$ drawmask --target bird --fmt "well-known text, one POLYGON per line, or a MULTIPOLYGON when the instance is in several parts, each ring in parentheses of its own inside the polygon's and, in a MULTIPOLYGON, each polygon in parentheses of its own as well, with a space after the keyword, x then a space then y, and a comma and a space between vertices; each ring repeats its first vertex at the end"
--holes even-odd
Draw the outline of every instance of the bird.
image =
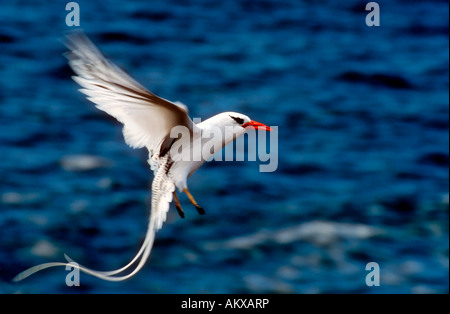
MULTIPOLYGON (((150 216, 145 237, 140 249, 129 263, 123 267, 112 271, 98 271, 75 263, 69 256, 65 256, 72 266, 83 272, 107 281, 122 281, 130 278, 140 271, 146 262, 152 249, 156 232, 160 230, 165 221, 172 200, 180 217, 185 218, 185 213, 181 206, 177 193, 185 193, 200 215, 205 214, 205 210, 199 205, 188 189, 187 180, 201 165, 223 147, 251 129, 272 131, 271 127, 252 120, 246 115, 235 112, 223 112, 196 124, 188 115, 188 107, 179 101, 172 102, 156 95, 139 83, 128 74, 103 55, 97 47, 84 32, 74 32, 67 35, 63 41, 69 51, 64 54, 75 75, 71 78, 81 86, 80 92, 86 95, 88 100, 94 103, 96 107, 113 117, 123 124, 123 134, 126 144, 135 149, 146 148, 149 153, 148 163, 154 175, 151 190, 152 194, 150 216), (199 158, 192 158, 192 150, 186 148, 198 144, 201 149, 209 141, 210 149, 204 150, 199 158), (171 137, 171 131, 178 128, 187 132, 188 136, 171 137), (208 138, 203 134, 212 133, 218 130, 223 136, 208 138), (233 132, 226 132, 228 127, 233 132)), ((12 281, 20 281, 41 270, 57 266, 68 266, 63 262, 49 262, 32 267, 17 275, 12 281)))

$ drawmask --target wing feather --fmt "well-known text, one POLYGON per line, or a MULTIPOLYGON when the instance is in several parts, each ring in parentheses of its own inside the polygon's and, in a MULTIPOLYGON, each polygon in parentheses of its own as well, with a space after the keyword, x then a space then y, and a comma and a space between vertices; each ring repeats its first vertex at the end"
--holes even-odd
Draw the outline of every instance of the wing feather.
POLYGON ((82 33, 75 32, 67 36, 66 45, 70 50, 66 55, 72 68, 76 75, 72 78, 83 88, 79 90, 86 95, 87 99, 95 103, 96 107, 114 117, 125 126, 123 130, 126 143, 133 148, 147 147, 151 155, 159 150, 160 146, 167 137, 174 126, 183 125, 192 130, 193 124, 187 113, 187 107, 179 103, 174 103, 155 95, 110 61, 104 57, 94 44, 82 33))

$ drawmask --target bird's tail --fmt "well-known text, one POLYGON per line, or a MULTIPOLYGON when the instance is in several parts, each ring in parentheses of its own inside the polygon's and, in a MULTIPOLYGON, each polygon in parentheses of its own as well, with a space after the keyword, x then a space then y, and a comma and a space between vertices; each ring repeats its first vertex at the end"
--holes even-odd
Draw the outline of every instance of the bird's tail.
MULTIPOLYGON (((139 251, 129 263, 123 267, 119 269, 111 271, 96 271, 84 266, 79 265, 72 260, 69 256, 65 255, 66 259, 70 262, 70 267, 77 268, 83 272, 107 281, 121 281, 129 278, 136 274, 144 265, 150 254, 153 244, 155 236, 155 230, 150 222, 145 239, 139 251), (136 266, 133 271, 125 275, 118 276, 127 270, 139 260, 139 262, 136 266)), ((37 272, 48 268, 60 266, 65 266, 69 265, 68 263, 58 262, 52 262, 50 263, 46 263, 34 266, 22 272, 12 279, 15 281, 20 281, 32 275, 37 272)))
POLYGON ((172 180, 167 175, 172 164, 168 155, 160 159, 160 166, 156 171, 155 177, 152 184, 152 198, 151 207, 152 205, 151 215, 146 235, 143 243, 139 251, 129 263, 122 268, 111 271, 96 271, 76 263, 69 257, 65 255, 70 264, 61 262, 55 262, 40 264, 30 268, 22 272, 12 279, 15 281, 20 281, 32 275, 37 272, 48 268, 60 266, 69 266, 78 269, 83 272, 108 281, 121 281, 129 278, 136 274, 143 267, 149 256, 155 239, 155 232, 161 228, 166 218, 169 205, 172 200, 172 193, 175 187, 172 180), (132 271, 125 275, 122 274, 138 261, 140 261, 132 271))

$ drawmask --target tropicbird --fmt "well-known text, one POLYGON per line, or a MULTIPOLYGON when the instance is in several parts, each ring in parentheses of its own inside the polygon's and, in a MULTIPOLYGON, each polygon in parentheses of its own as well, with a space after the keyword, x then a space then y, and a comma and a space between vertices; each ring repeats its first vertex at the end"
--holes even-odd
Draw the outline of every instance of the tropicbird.
MULTIPOLYGON (((223 112, 197 124, 189 118, 187 106, 179 102, 172 102, 155 95, 110 61, 100 51, 82 32, 75 32, 68 35, 65 43, 69 50, 65 55, 70 66, 76 75, 72 77, 81 87, 80 91, 101 110, 109 114, 123 124, 123 133, 126 143, 133 148, 147 148, 149 152, 148 162, 154 174, 152 185, 151 212, 146 235, 140 250, 128 264, 119 269, 111 271, 98 271, 73 263, 69 264, 86 273, 105 280, 120 281, 132 277, 143 267, 151 252, 156 232, 160 229, 166 218, 170 203, 174 200, 176 208, 180 216, 185 217, 176 192, 184 192, 200 214, 205 214, 187 188, 187 179, 210 157, 217 152, 217 149, 212 149, 203 154, 200 159, 192 159, 191 152, 182 147, 189 147, 196 143, 201 147, 206 143, 202 133, 211 133, 218 129, 224 136, 214 139, 212 147, 221 149, 251 128, 272 131, 270 127, 252 120, 248 116, 234 112, 223 112), (184 127, 191 136, 174 138, 169 135, 174 127, 184 127), (225 131, 226 127, 233 127, 231 133, 225 131), (173 149, 177 145, 182 149, 173 149), (133 270, 128 270, 137 263, 133 270)), ((67 266, 67 263, 51 262, 32 267, 20 273, 12 280, 19 281, 41 270, 56 266, 67 266)), ((67 261, 74 262, 66 254, 67 261)))

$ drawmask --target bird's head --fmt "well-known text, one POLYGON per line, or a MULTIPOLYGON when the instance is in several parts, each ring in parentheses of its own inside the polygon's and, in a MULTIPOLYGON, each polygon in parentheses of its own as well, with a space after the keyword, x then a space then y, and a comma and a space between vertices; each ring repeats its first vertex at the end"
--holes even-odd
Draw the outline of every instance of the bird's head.
POLYGON ((230 119, 230 125, 238 125, 245 129, 256 129, 261 130, 272 131, 272 129, 268 126, 261 123, 252 120, 247 116, 239 113, 229 112, 227 113, 230 119))
POLYGON ((273 131, 270 127, 259 122, 254 121, 252 120, 247 116, 243 114, 234 112, 226 112, 221 114, 222 118, 222 122, 227 126, 239 126, 243 128, 244 130, 251 129, 256 129, 260 130, 273 131))
POLYGON ((227 144, 244 134, 251 129, 271 131, 273 130, 268 126, 258 122, 252 120, 247 116, 243 114, 234 112, 224 112, 210 118, 198 124, 198 126, 204 131, 213 132, 213 130, 217 131, 221 134, 218 138, 222 144, 222 147, 227 144))

